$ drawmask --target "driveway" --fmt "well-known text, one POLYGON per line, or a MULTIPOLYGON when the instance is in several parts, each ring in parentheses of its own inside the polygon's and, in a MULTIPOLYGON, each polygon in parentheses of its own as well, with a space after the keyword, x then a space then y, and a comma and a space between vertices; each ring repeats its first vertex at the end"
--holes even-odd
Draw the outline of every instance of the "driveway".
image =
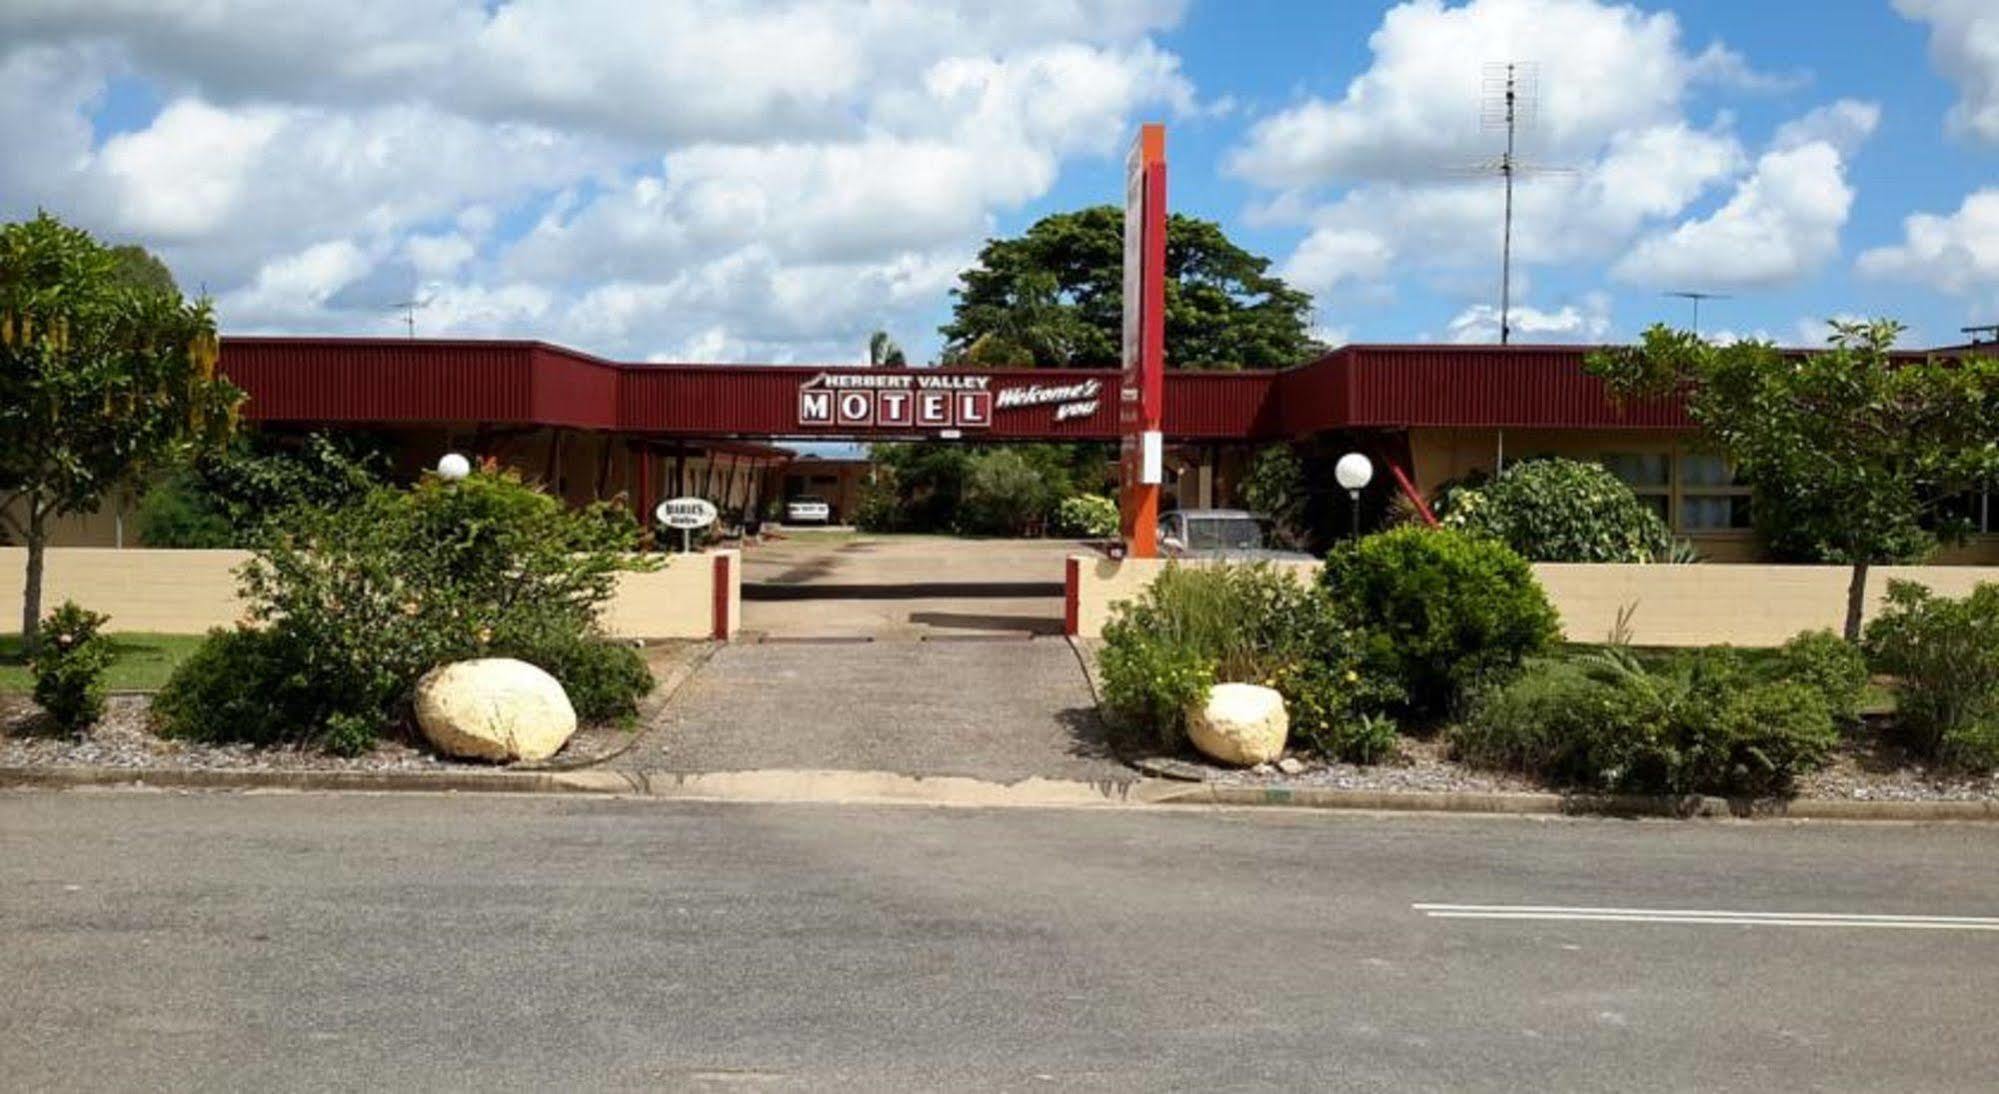
POLYGON ((1127 781, 1135 774, 1108 754, 1082 666, 1067 642, 1056 638, 1006 638, 989 640, 867 641, 773 641, 732 644, 721 649, 648 726, 645 737, 618 761, 620 767, 686 772, 753 770, 868 770, 920 775, 961 775, 1008 783, 1031 777, 1127 781))
POLYGON ((750 641, 766 635, 787 638, 868 637, 909 641, 929 636, 1061 634, 1064 558, 1091 549, 1087 544, 1061 540, 982 540, 935 536, 892 536, 842 532, 799 532, 785 539, 745 549, 742 630, 750 641))

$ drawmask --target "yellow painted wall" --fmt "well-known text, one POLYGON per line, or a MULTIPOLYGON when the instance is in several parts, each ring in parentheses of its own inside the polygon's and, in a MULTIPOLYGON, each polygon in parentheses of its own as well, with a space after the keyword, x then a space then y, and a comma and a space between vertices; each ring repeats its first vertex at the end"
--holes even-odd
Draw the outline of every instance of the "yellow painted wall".
MULTIPOLYGON (((1572 642, 1601 642, 1610 635, 1621 609, 1633 605, 1630 626, 1635 645, 1680 647, 1711 645, 1768 646, 1780 644, 1802 630, 1842 627, 1850 570, 1833 566, 1535 564, 1534 569, 1572 642)), ((1137 595, 1167 564, 1159 560, 1112 560, 1078 555, 1081 563, 1077 606, 1078 634, 1098 638, 1114 604, 1137 595)), ((1999 566, 1928 566, 1924 567, 1874 567, 1870 572, 1868 618, 1877 610, 1889 580, 1915 580, 1947 595, 1962 596, 1979 582, 1999 582, 1999 566)), ((1316 574, 1318 563, 1287 563, 1302 578, 1316 574)))
MULTIPOLYGON (((110 631, 199 634, 214 627, 232 625, 243 615, 233 571, 251 556, 243 551, 53 548, 48 553, 42 603, 45 611, 67 599, 111 616, 110 631)), ((732 622, 740 619, 740 552, 726 551, 666 557, 665 567, 657 572, 621 575, 617 595, 606 612, 606 626, 614 635, 648 638, 707 638, 713 634, 713 558, 718 554, 730 557, 732 622)), ((10 632, 19 624, 25 576, 26 549, 0 547, 0 631, 10 632)))

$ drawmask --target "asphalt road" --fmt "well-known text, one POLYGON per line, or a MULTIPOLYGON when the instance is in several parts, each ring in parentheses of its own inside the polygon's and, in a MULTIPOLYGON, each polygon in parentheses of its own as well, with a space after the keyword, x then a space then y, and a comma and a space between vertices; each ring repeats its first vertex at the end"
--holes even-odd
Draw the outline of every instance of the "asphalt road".
POLYGON ((445 1089, 763 1087, 798 1089, 1989 1089, 1999 1069, 1991 1022, 1999 996, 1999 932, 1878 919, 1870 926, 1430 917, 1414 905, 1433 903, 1943 916, 1999 914, 1999 829, 1377 817, 1291 812, 972 810, 672 804, 575 798, 0 794, 0 1071, 11 1089, 445 1089))

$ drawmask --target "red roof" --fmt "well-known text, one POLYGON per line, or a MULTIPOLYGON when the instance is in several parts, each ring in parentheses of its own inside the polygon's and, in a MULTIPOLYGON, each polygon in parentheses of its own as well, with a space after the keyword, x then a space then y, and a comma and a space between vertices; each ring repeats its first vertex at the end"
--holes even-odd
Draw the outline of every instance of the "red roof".
MULTIPOLYGON (((813 381, 903 374, 930 383, 969 384, 996 394, 1015 387, 1042 389, 995 414, 977 433, 1003 439, 1108 440, 1118 436, 1117 373, 1107 370, 874 370, 844 366, 613 363, 571 349, 533 341, 252 336, 223 338, 222 370, 251 396, 245 414, 254 421, 305 423, 504 423, 621 431, 659 436, 831 438, 912 435, 914 429, 877 426, 816 427, 800 425, 800 390, 813 381)), ((1168 371, 1165 394, 1165 432, 1180 440, 1248 440, 1293 437, 1342 428, 1470 427, 1687 429, 1691 426, 1679 401, 1661 398, 1618 407, 1582 369, 1586 346, 1361 345, 1345 347, 1305 366, 1280 372, 1168 371)))

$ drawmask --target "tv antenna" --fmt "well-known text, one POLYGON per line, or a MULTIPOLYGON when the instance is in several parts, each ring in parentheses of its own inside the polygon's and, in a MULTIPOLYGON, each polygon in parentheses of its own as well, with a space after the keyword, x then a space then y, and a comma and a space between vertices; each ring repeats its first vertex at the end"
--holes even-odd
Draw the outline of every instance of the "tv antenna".
POLYGON ((409 339, 415 339, 415 314, 417 310, 427 307, 433 302, 435 296, 429 295, 416 297, 390 305, 390 310, 403 312, 409 339))
POLYGON ((1519 153, 1520 135, 1531 130, 1537 118, 1539 71, 1536 63, 1511 61, 1485 64, 1482 83, 1481 129, 1505 132, 1505 150, 1496 160, 1480 162, 1468 170, 1476 175, 1499 175, 1504 185, 1504 206, 1502 236, 1502 272, 1500 310, 1500 344, 1511 343, 1511 275, 1515 185, 1518 179, 1575 173, 1571 168, 1540 165, 1523 161, 1519 153))
POLYGON ((1962 327, 1960 332, 1970 337, 1970 345, 1975 346, 1991 344, 1999 344, 1999 324, 1982 325, 1962 327))
POLYGON ((1698 337, 1700 330, 1700 311, 1701 303, 1706 300, 1721 300, 1732 299, 1726 294, 1687 290, 1665 292, 1664 296, 1684 299, 1690 302, 1692 313, 1692 332, 1698 337))

